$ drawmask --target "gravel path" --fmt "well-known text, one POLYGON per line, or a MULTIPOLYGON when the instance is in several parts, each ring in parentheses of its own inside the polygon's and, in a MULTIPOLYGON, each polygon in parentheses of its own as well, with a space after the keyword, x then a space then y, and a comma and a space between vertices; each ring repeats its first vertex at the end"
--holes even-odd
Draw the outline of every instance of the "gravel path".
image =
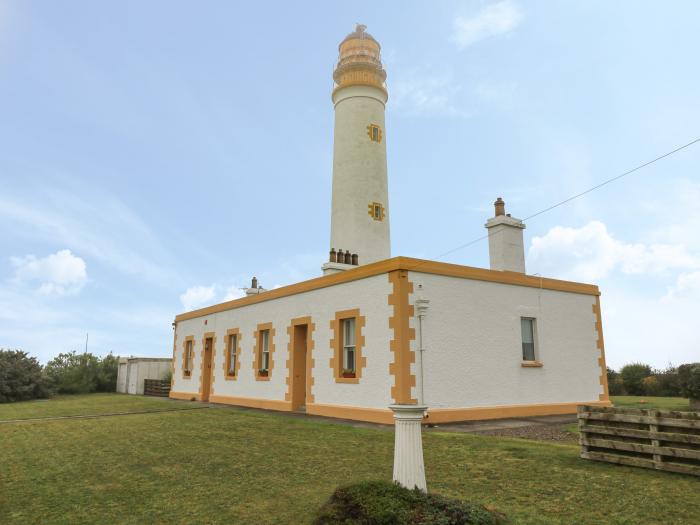
POLYGON ((577 434, 567 431, 560 425, 546 425, 541 424, 537 425, 532 425, 510 428, 506 428, 494 430, 478 431, 474 433, 482 435, 488 435, 502 437, 507 437, 529 439, 533 440, 574 444, 578 442, 578 438, 577 434))

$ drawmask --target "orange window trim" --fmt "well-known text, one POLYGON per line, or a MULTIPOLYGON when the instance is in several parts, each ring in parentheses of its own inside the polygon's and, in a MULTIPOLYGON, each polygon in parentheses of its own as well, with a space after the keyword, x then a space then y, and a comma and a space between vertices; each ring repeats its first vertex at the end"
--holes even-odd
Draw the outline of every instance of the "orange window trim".
POLYGON ((393 336, 390 342, 390 350, 393 354, 393 361, 389 366, 389 372, 393 377, 394 383, 391 389, 391 396, 396 404, 416 404, 417 400, 411 397, 411 389, 416 386, 416 377, 411 372, 411 364, 415 362, 415 352, 410 349, 410 342, 415 339, 415 329, 409 326, 409 319, 414 316, 414 306, 409 303, 409 294, 413 293, 413 283, 408 280, 408 270, 399 270, 387 274, 393 290, 388 297, 388 304, 393 307, 393 313, 389 320, 389 328, 393 330, 393 336))
POLYGON ((226 331, 225 345, 226 345, 224 364, 224 379, 228 381, 233 380, 237 380, 239 374, 241 351, 241 334, 239 328, 231 328, 226 331), (234 372, 233 374, 229 374, 230 366, 231 351, 230 344, 232 334, 236 336, 236 347, 234 350, 236 357, 236 362, 234 372))
POLYGON ((360 266, 346 271, 320 277, 272 290, 177 315, 174 321, 178 322, 201 317, 216 313, 293 295, 400 270, 439 275, 482 281, 596 296, 600 294, 598 287, 593 285, 525 275, 520 273, 477 268, 460 265, 403 257, 394 258, 360 266))
POLYGON ((599 396, 600 401, 609 401, 609 395, 606 364, 603 333, 602 322, 602 316, 600 302, 600 297, 596 295, 595 302, 592 308, 595 315, 595 329, 597 333, 597 338, 596 345, 599 352, 598 363, 600 367, 600 375, 599 382, 603 388, 603 392, 599 396))
POLYGON ((286 363, 287 373, 286 383, 287 385, 287 391, 285 394, 285 401, 292 402, 292 377, 294 372, 293 367, 294 326, 307 324, 306 358, 306 403, 314 403, 314 398, 312 388, 314 384, 313 369, 315 365, 315 361, 313 357, 314 341, 312 333, 315 329, 315 325, 312 321, 311 315, 293 319, 287 329, 287 333, 289 338, 288 349, 288 355, 286 363))
POLYGON ((366 321, 365 316, 362 316, 359 309, 353 309, 336 312, 335 319, 330 321, 330 326, 333 337, 330 341, 330 345, 332 352, 332 356, 330 360, 330 366, 333 371, 333 375, 336 383, 343 383, 358 384, 362 376, 362 371, 366 366, 366 358, 362 353, 365 343, 365 339, 362 331, 366 321), (342 377, 343 359, 343 340, 342 325, 341 320, 351 318, 355 318, 355 378, 349 378, 342 377))
POLYGON ((202 399, 203 389, 204 365, 205 360, 206 340, 211 337, 212 341, 212 353, 211 357, 212 369, 210 381, 209 392, 210 398, 214 393, 214 383, 216 375, 214 366, 216 353, 216 336, 215 332, 205 332, 202 338, 202 344, 200 365, 199 388, 199 399, 202 399))
POLYGON ((182 370, 182 379, 191 379, 193 370, 191 370, 189 375, 186 374, 187 356, 187 345, 188 341, 191 341, 191 347, 192 351, 191 355, 192 363, 191 363, 193 367, 194 363, 195 345, 195 340, 194 336, 186 336, 183 341, 183 347, 182 370))
POLYGON ((266 323, 257 324, 257 328, 254 333, 254 354, 253 367, 256 381, 269 381, 272 375, 274 364, 274 359, 273 359, 275 347, 274 342, 275 330, 271 322, 266 323), (261 376, 259 372, 261 361, 262 348, 261 347, 262 341, 261 332, 265 330, 269 330, 269 337, 268 341, 269 347, 269 357, 268 376, 261 376))

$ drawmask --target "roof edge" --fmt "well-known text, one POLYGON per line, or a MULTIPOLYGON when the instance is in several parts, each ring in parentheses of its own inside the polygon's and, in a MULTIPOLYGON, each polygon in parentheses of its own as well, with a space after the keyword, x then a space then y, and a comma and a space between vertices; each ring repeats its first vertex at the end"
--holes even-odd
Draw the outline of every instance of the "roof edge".
POLYGON ((175 318, 175 323, 249 305, 302 293, 387 273, 392 271, 401 270, 497 283, 596 296, 600 295, 599 287, 595 285, 528 275, 515 272, 486 269, 448 263, 398 256, 334 274, 319 277, 267 291, 263 293, 229 301, 179 314, 175 318))

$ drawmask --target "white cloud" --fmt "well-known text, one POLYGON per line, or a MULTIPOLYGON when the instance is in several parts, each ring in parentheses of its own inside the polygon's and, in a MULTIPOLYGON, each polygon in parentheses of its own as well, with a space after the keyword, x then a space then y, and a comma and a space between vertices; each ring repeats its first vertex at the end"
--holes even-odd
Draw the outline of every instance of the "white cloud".
POLYGON ((194 286, 187 289, 184 293, 180 295, 180 300, 183 306, 187 311, 195 309, 199 307, 214 303, 214 300, 216 296, 216 288, 215 284, 210 286, 194 286))
POLYGON ((238 286, 234 285, 229 287, 226 291, 223 301, 228 301, 238 299, 244 297, 245 295, 244 289, 238 286))
POLYGON ((605 224, 598 221, 591 221, 581 228, 558 226, 552 228, 543 236, 533 238, 528 254, 528 264, 530 269, 542 274, 583 281, 595 281, 606 277, 616 270, 628 275, 653 274, 662 274, 671 270, 694 269, 700 267, 700 259, 689 254, 683 244, 628 244, 618 240, 609 233, 605 224))
POLYGON ((694 297, 700 298, 700 271, 693 271, 695 272, 685 273, 678 276, 674 285, 668 289, 667 295, 663 298, 664 303, 676 299, 682 299, 694 297))
POLYGON ((523 14, 517 4, 509 0, 505 0, 489 5, 481 9, 474 17, 457 17, 454 22, 454 28, 453 39, 461 49, 465 48, 483 39, 508 33, 517 27, 523 19, 523 14))
POLYGON ((56 295, 73 294, 79 292, 87 281, 86 263, 83 259, 72 254, 70 250, 65 249, 59 251, 44 258, 38 258, 33 255, 27 255, 23 257, 12 257, 11 261, 15 269, 15 279, 19 282, 40 282, 39 292, 48 295, 56 295))
POLYGON ((423 116, 421 115, 455 117, 467 117, 471 114, 456 103, 455 98, 462 89, 461 85, 455 82, 452 73, 436 73, 423 69, 412 69, 397 74, 397 80, 393 82, 391 86, 393 102, 392 108, 404 114, 423 116))

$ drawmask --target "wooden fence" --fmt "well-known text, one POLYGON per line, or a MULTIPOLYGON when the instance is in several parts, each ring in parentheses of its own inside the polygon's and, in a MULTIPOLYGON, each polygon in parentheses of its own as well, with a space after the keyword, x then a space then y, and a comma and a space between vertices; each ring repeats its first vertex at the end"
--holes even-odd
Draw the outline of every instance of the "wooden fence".
POLYGON ((171 386, 170 381, 163 380, 145 379, 144 382, 144 395, 167 397, 169 396, 171 386))
POLYGON ((582 458, 609 462, 618 464, 650 468, 700 476, 700 413, 654 410, 587 406, 578 406, 578 420, 582 458))

